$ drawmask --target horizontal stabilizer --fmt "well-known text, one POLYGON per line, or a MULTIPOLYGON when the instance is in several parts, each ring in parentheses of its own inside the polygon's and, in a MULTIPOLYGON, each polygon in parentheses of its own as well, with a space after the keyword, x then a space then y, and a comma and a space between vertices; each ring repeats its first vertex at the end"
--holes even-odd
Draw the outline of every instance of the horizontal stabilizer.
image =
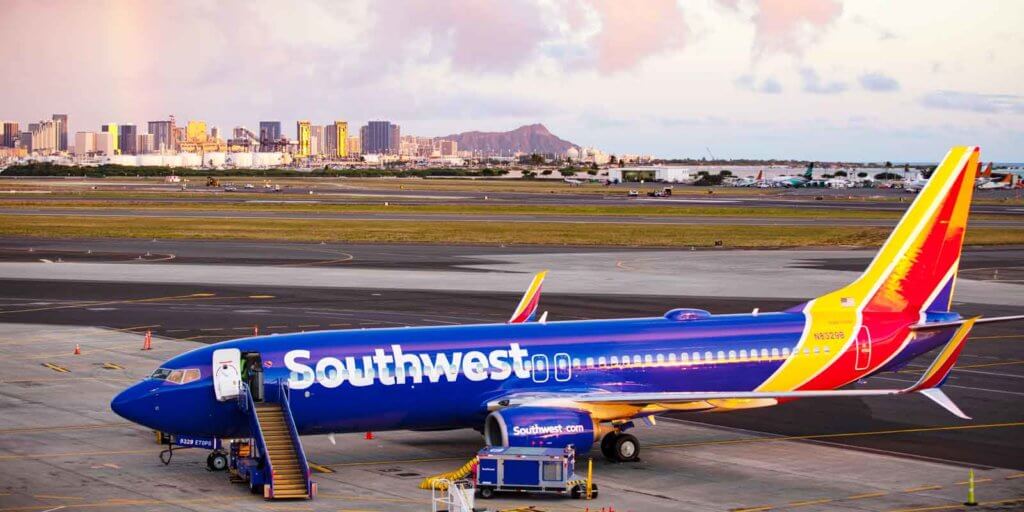
MULTIPOLYGON (((942 330, 951 327, 957 327, 962 325, 972 319, 965 319, 956 321, 919 324, 911 326, 911 330, 918 331, 942 330)), ((1017 321, 1024 321, 1024 315, 1015 315, 1013 316, 993 317, 977 318, 974 322, 975 325, 994 323, 1017 321)))
POLYGON ((962 419, 968 420, 972 419, 960 410, 958 406, 939 388, 930 388, 919 391, 924 395, 954 415, 962 419))

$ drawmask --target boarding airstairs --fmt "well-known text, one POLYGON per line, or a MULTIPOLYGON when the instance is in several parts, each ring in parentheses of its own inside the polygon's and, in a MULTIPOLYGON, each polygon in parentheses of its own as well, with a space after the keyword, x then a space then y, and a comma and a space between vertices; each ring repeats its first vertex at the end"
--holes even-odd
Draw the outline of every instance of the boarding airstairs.
POLYGON ((283 383, 267 386, 265 401, 255 402, 247 386, 243 386, 242 392, 239 397, 239 405, 247 413, 252 437, 252 445, 254 458, 258 459, 260 478, 263 483, 263 496, 268 499, 308 499, 314 497, 316 487, 310 478, 310 471, 291 411, 288 385, 283 383))

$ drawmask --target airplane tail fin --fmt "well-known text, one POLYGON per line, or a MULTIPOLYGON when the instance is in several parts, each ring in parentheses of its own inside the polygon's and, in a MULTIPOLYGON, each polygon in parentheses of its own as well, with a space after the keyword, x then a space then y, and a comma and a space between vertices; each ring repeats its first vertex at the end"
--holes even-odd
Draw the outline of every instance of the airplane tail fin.
POLYGON ((808 165, 804 174, 804 177, 808 179, 813 179, 813 176, 814 162, 810 162, 808 165))
POLYGON ((528 322, 535 317, 539 304, 542 285, 547 274, 546 270, 536 274, 507 323, 512 324, 528 322))
POLYGON ((837 310, 852 309, 866 313, 900 313, 911 311, 923 315, 925 311, 948 311, 960 258, 978 165, 979 147, 954 147, 947 154, 863 274, 850 285, 815 300, 819 307, 837 310))

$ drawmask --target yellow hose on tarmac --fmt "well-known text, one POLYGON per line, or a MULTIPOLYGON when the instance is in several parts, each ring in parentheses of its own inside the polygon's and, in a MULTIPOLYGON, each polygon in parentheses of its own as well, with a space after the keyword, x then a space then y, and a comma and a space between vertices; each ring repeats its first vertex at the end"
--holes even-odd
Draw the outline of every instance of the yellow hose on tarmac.
POLYGON ((453 481, 463 479, 472 474, 478 462, 478 456, 474 458, 458 469, 453 471, 432 476, 425 478, 421 483, 419 487, 426 490, 435 489, 442 490, 446 490, 447 484, 443 483, 442 480, 453 481))

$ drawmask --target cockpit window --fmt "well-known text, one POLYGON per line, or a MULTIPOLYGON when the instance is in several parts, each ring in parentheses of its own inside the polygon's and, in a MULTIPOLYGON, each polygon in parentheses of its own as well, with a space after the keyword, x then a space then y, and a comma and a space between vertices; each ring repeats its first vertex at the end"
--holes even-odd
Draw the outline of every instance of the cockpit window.
POLYGON ((192 382, 200 379, 200 373, 198 369, 185 369, 184 375, 182 383, 184 384, 192 382))
POLYGON ((167 378, 170 374, 172 370, 164 368, 159 368, 151 374, 150 378, 158 380, 167 380, 167 378))
POLYGON ((178 384, 183 384, 199 380, 201 376, 199 369, 171 369, 161 368, 154 371, 150 378, 157 380, 162 380, 178 384))

